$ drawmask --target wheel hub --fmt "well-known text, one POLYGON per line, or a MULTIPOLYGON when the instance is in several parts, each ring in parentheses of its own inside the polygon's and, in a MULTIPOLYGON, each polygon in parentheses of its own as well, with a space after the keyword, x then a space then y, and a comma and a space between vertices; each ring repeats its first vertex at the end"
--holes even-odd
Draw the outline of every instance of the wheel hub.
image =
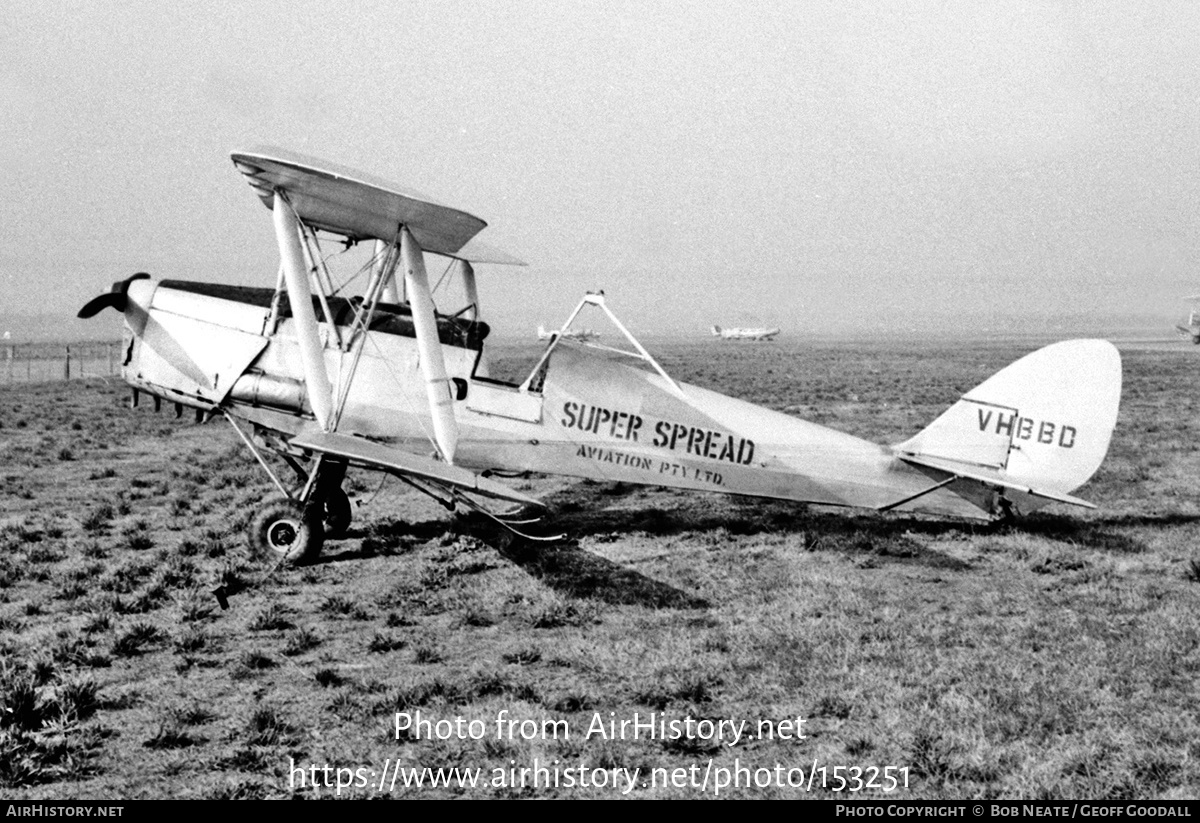
POLYGON ((273 546, 282 549, 290 548, 296 541, 298 532, 297 525, 293 522, 286 520, 281 520, 273 522, 268 528, 267 533, 268 539, 273 546))

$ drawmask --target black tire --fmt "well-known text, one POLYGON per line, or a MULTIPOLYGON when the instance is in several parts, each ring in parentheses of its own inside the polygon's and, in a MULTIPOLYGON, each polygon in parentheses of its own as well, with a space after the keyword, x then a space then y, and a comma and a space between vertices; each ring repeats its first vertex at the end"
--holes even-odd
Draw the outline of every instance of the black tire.
POLYGON ((323 525, 315 508, 304 506, 297 501, 282 497, 274 497, 263 502, 248 526, 248 536, 251 550, 264 559, 292 564, 297 564, 314 559, 319 555, 324 539, 323 525))
POLYGON ((325 495, 322 506, 323 512, 323 525, 325 537, 340 538, 347 533, 353 518, 353 511, 349 498, 341 488, 335 488, 325 495))

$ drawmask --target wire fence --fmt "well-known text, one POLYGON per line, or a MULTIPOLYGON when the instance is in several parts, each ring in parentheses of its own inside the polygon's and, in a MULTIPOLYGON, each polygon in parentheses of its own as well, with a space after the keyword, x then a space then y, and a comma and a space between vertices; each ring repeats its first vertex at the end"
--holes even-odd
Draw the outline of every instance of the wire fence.
POLYGON ((120 344, 116 342, 52 343, 16 343, 2 342, 0 349, 0 383, 46 382, 89 377, 104 377, 119 374, 120 344))

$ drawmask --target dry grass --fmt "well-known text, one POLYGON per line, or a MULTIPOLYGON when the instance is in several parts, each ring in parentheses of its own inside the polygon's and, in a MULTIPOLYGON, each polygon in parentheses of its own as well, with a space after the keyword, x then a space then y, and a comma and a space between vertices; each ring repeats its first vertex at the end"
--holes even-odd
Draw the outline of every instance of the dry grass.
MULTIPOLYGON (((1109 458, 1081 495, 1100 504, 1098 512, 1052 509, 1015 527, 993 528, 553 478, 515 482, 552 503, 565 542, 549 546, 524 544, 441 510, 390 481, 314 566, 269 572, 246 554, 241 533, 254 504, 272 490, 232 432, 125 407, 125 391, 105 382, 10 387, 0 414, 0 702, 0 793, 15 798, 260 797, 313 796, 289 785, 289 764, 381 769, 388 758, 416 766, 502 768, 549 761, 600 768, 727 766, 895 765, 910 768, 910 789, 898 798, 1190 798, 1200 794, 1200 728, 1195 714, 1200 680, 1200 494, 1200 409, 1189 388, 1200 365, 1200 351, 1182 347, 1125 351, 1125 404, 1109 458), (751 721, 805 717, 806 740, 744 740, 735 748, 694 740, 580 739, 593 717, 624 719, 649 712, 751 721), (434 719, 558 719, 571 723, 571 740, 396 740, 394 712, 417 712, 434 719), (219 584, 242 589, 222 612, 210 592, 219 584)), ((958 396, 1034 344, 922 345, 899 351, 879 345, 720 345, 655 346, 675 376, 885 443, 909 437, 958 396)), ((615 796, 614 789, 398 788, 393 796, 615 796)), ((696 789, 637 787, 634 797, 692 797, 696 789)), ((350 476, 360 500, 374 496, 378 477, 350 476)), ((733 796, 796 796, 795 789, 742 789, 733 796)))

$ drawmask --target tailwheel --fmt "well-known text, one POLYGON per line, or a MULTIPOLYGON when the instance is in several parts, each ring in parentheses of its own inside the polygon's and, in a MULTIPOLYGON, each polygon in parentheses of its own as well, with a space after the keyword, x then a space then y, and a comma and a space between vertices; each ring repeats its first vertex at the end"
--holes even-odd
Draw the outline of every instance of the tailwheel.
POLYGON ((324 494, 321 505, 323 516, 324 536, 331 538, 340 538, 346 534, 352 522, 353 512, 349 498, 341 488, 332 488, 324 494))
POLYGON ((319 555, 324 539, 324 530, 319 510, 286 497, 276 497, 265 500, 248 526, 248 536, 251 549, 265 559, 295 564, 314 559, 319 555))

